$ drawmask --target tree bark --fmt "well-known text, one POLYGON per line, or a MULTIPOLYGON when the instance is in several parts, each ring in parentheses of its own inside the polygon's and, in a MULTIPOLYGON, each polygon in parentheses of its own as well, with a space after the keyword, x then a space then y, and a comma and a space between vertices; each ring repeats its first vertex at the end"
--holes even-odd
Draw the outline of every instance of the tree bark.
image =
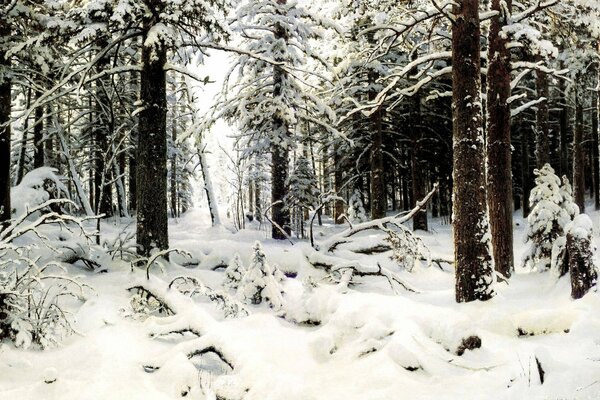
MULTIPOLYGON (((337 196, 342 197, 343 176, 342 171, 343 167, 342 162, 343 157, 341 155, 339 150, 339 146, 337 144, 333 146, 334 156, 334 166, 333 164, 334 172, 334 190, 337 196)), ((344 213, 344 202, 340 200, 334 200, 334 209, 333 218, 335 224, 343 224, 345 221, 339 217, 344 213)))
POLYGON ((508 39, 501 34, 503 28, 507 23, 512 4, 512 0, 492 0, 491 10, 501 13, 491 20, 488 43, 489 43, 488 57, 489 61, 487 79, 487 163, 487 201, 490 217, 490 227, 492 235, 492 244, 494 264, 496 270, 506 277, 510 277, 514 268, 513 239, 512 212, 512 175, 511 152, 510 111, 508 102, 511 92, 510 84, 511 80, 510 53, 507 47, 508 39), (502 7, 503 2, 506 8, 502 7))
MULTIPOLYGON (((415 208, 417 200, 418 202, 427 194, 426 187, 426 178, 425 180, 426 167, 422 161, 422 151, 423 131, 417 126, 420 119, 421 109, 421 101, 420 97, 417 93, 411 100, 410 120, 409 124, 411 131, 411 165, 412 187, 412 202, 411 207, 415 208)), ((421 208, 415 215, 413 219, 413 230, 421 230, 428 231, 427 206, 421 208)))
MULTIPOLYGON (((546 73, 539 70, 536 73, 536 84, 537 96, 540 98, 545 98, 545 100, 538 104, 536 116, 536 149, 535 153, 536 157, 536 165, 538 169, 542 168, 545 164, 550 162, 549 157, 549 130, 548 117, 549 119, 548 102, 549 95, 548 86, 548 78, 546 73)), ((543 59, 539 55, 536 61, 540 61, 543 59)))
MULTIPOLYGON (((370 203, 371 219, 377 219, 385 217, 387 206, 387 202, 385 190, 383 164, 383 133, 382 112, 378 110, 371 115, 371 130, 370 171, 370 187, 371 199, 370 203)), ((378 93, 371 92, 369 95, 369 100, 373 101, 378 93)), ((371 74, 369 79, 372 84, 376 81, 376 77, 371 74)))
MULTIPOLYGON (((33 142, 34 148, 34 160, 33 169, 43 167, 45 162, 44 155, 43 131, 44 127, 44 123, 43 106, 40 106, 35 109, 34 116, 33 142)), ((42 94, 38 93, 36 99, 42 94)))
MULTIPOLYGON (((137 205, 137 236, 138 254, 148 257, 152 248, 165 249, 169 248, 168 231, 167 186, 167 146, 166 113, 167 106, 166 97, 166 75, 164 69, 167 51, 163 43, 156 42, 150 47, 142 44, 142 70, 140 76, 140 97, 142 105, 142 110, 139 114, 139 121, 137 137, 137 169, 136 173, 137 205)), ((149 26, 145 28, 147 34, 149 26)))
POLYGON ((578 237, 570 233, 567 236, 567 252, 571 282, 571 298, 578 299, 584 296, 597 281, 597 275, 593 260, 593 254, 591 248, 591 239, 578 237))
MULTIPOLYGON (((6 75, 0 75, 0 231, 5 223, 11 218, 11 205, 10 192, 11 184, 10 180, 11 158, 11 129, 10 125, 11 115, 11 83, 9 79, 6 75)), ((0 37, 8 37, 10 34, 10 29, 4 16, 0 16, 0 37)), ((0 69, 5 71, 10 68, 10 60, 6 58, 6 54, 4 49, 0 48, 0 69)))
MULTIPOLYGON (((289 150, 288 146, 291 139, 289 129, 281 115, 274 115, 273 120, 273 133, 277 139, 271 142, 271 190, 272 238, 280 240, 286 239, 286 233, 289 236, 291 232, 290 221, 290 214, 289 209, 285 203, 288 191, 287 185, 289 157, 289 150)), ((280 66, 276 65, 273 68, 273 98, 276 99, 282 95, 282 86, 286 72, 280 66)), ((275 38, 282 40, 287 40, 285 33, 280 26, 275 26, 275 38)), ((285 4, 287 0, 277 0, 281 4, 285 4)))
MULTIPOLYGON (((29 127, 29 115, 25 119, 23 129, 23 134, 20 154, 19 157, 19 162, 17 170, 17 176, 15 184, 19 184, 22 180, 25 174, 25 167, 27 148, 28 135, 29 127)), ((32 89, 30 87, 27 92, 26 99, 26 109, 29 109, 31 104, 32 89)))
MULTIPOLYGON (((559 79, 558 84, 558 89, 560 93, 561 103, 559 113, 560 146, 560 175, 572 176, 570 175, 569 168, 568 139, 569 133, 569 116, 567 103, 568 103, 567 97, 565 93, 566 89, 564 79, 559 79)), ((564 63, 561 59, 559 68, 564 70, 564 63)))
POLYGON ((463 0, 453 5, 453 12, 456 18, 452 29, 453 101, 453 179, 454 185, 453 198, 453 223, 454 253, 456 273, 456 302, 464 302, 489 299, 494 295, 492 287, 493 279, 493 271, 489 240, 489 231, 485 187, 484 148, 481 94, 480 35, 479 9, 477 0, 463 0))
POLYGON ((577 204, 581 213, 585 213, 585 181, 584 170, 585 166, 584 155, 584 142, 583 137, 584 133, 583 114, 583 100, 581 96, 580 88, 576 85, 575 96, 575 129, 573 137, 573 195, 575 203, 577 204))
MULTIPOLYGON (((599 128, 598 124, 600 111, 600 102, 599 104, 600 91, 597 92, 592 95, 592 143, 593 173, 595 208, 595 210, 600 210, 600 148, 599 150, 600 143, 598 135, 599 133, 599 128)), ((598 73, 597 84, 600 88, 600 67, 597 67, 597 75, 598 73)))

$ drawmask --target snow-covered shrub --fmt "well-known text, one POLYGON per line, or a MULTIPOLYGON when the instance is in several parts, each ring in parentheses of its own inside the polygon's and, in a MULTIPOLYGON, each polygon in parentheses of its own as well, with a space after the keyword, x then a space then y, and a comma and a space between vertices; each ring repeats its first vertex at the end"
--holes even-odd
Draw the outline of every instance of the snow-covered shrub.
POLYGON ((259 304, 265 301, 274 309, 280 309, 282 305, 282 292, 280 282, 276 276, 276 271, 272 266, 268 264, 263 250, 261 244, 257 241, 253 247, 253 254, 251 263, 243 275, 238 287, 237 292, 238 297, 247 303, 255 304, 259 304))
POLYGON ((225 278, 223 284, 224 287, 233 289, 237 289, 242 278, 246 270, 240 258, 239 254, 235 254, 233 258, 228 265, 225 271, 225 278))
POLYGON ((362 200, 360 192, 356 189, 351 196, 349 200, 348 209, 348 218, 350 222, 355 223, 359 223, 363 222, 367 220, 366 214, 362 200))
POLYGON ((36 260, 20 257, 17 252, 7 251, 0 258, 0 339, 9 338, 19 347, 27 348, 34 344, 38 345, 42 348, 47 348, 55 345, 66 336, 73 332, 68 314, 61 306, 60 300, 69 297, 82 300, 84 285, 66 276, 48 273, 50 269, 62 270, 61 266, 55 263, 47 264, 41 267, 37 265, 36 260))
POLYGON ((395 261, 402 268, 410 272, 421 259, 428 260, 429 265, 430 254, 429 251, 420 238, 416 236, 408 229, 402 225, 395 225, 398 229, 385 229, 388 236, 384 239, 390 246, 392 250, 391 259, 395 261))
MULTIPOLYGON (((64 198, 68 198, 68 191, 56 173, 57 169, 48 167, 42 167, 33 170, 26 174, 18 185, 11 189, 11 194, 12 216, 19 216, 27 212, 27 211, 52 199, 64 198)), ((60 211, 60 207, 57 203, 47 207, 53 211, 60 211)), ((32 214, 32 219, 38 216, 32 214)))
POLYGON ((552 259, 556 262, 561 259, 561 248, 552 248, 563 243, 559 239, 564 236, 565 227, 579 211, 572 199, 570 186, 567 179, 563 176, 563 185, 550 166, 546 164, 540 170, 534 170, 536 186, 531 192, 529 200, 531 211, 527 219, 528 223, 528 228, 526 241, 528 245, 524 258, 525 265, 531 269, 541 271, 549 269, 553 264, 552 259))

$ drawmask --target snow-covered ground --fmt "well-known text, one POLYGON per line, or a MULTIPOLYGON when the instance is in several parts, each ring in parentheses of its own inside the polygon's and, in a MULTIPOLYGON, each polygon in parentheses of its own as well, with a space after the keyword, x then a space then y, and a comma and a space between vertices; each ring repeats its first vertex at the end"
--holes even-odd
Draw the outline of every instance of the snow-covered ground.
MULTIPOLYGON (((359 277, 349 289, 328 280, 326 272, 313 268, 306 260, 312 249, 306 241, 292 245, 267 239, 266 230, 255 225, 235 234, 226 227, 211 228, 206 210, 193 210, 170 224, 171 246, 190 252, 193 259, 173 254, 165 272, 153 266, 150 283, 145 281, 145 271, 120 261, 101 260, 106 273, 89 273, 77 264, 68 269, 95 289, 84 303, 71 304, 77 333, 69 337, 57 348, 45 350, 22 350, 5 343, 0 346, 0 399, 201 399, 356 400, 442 399, 600 399, 600 296, 594 291, 578 301, 571 300, 568 278, 558 281, 549 273, 529 273, 520 269, 508 284, 497 284, 498 295, 490 301, 456 305, 454 298, 452 266, 417 266, 410 272, 398 270, 387 254, 361 255, 340 250, 339 256, 374 265, 379 262, 419 291, 414 293, 390 285, 384 277, 359 277), (244 305, 250 315, 227 319, 220 308, 203 297, 189 298, 166 286, 177 276, 193 276, 213 289, 222 290, 223 268, 238 252, 244 265, 249 265, 254 241, 261 240, 269 263, 276 265, 291 278, 284 279, 284 307, 277 312, 264 305, 244 305), (132 308, 132 287, 143 283, 172 303, 176 315, 146 317, 132 308), (480 337, 482 347, 456 355, 462 340, 472 335, 480 337), (186 328, 202 333, 198 337, 190 333, 159 335, 166 332, 186 328), (188 360, 185 356, 196 349, 209 351, 188 360)), ((452 252, 450 227, 434 219, 431 231, 420 235, 434 256, 449 258, 452 252)), ((516 260, 523 251, 524 220, 515 215, 516 260)), ((114 238, 127 224, 106 223, 102 228, 103 234, 114 238)), ((317 243, 342 228, 327 224, 317 230, 317 243)), ((591 216, 597 225, 598 213, 591 216)))

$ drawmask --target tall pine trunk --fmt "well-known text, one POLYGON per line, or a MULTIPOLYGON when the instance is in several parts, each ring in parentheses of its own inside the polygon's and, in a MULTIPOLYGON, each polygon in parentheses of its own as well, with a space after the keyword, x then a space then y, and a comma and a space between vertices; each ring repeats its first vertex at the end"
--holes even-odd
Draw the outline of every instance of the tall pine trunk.
POLYGON ((511 277, 514 267, 512 216, 512 185, 511 152, 510 111, 508 100, 511 94, 510 53, 506 46, 509 39, 501 34, 502 28, 506 26, 512 4, 511 0, 493 0, 491 9, 501 14, 491 19, 489 38, 487 86, 487 160, 488 164, 487 173, 487 201, 490 217, 490 227, 492 234, 492 244, 494 264, 496 270, 506 277, 511 277), (505 1, 505 8, 501 7, 505 1))
POLYGON ((152 46, 147 46, 145 37, 142 47, 142 69, 140 77, 140 98, 142 105, 142 110, 139 114, 136 160, 137 166, 136 176, 137 204, 137 237, 138 253, 143 256, 148 256, 152 248, 167 249, 169 245, 168 236, 167 181, 167 141, 166 118, 167 105, 166 96, 166 74, 164 69, 167 52, 164 43, 156 42, 152 46))
POLYGON ((453 12, 456 18, 452 29, 453 103, 453 179, 454 183, 453 202, 453 225, 454 251, 456 274, 456 302, 464 302, 479 300, 487 300, 493 296, 493 276, 492 261, 489 246, 489 231, 485 189, 483 121, 481 97, 480 35, 479 6, 478 0, 461 0, 453 6, 453 12))
POLYGON ((575 203, 577 204, 581 213, 585 212, 585 179, 584 170, 585 166, 584 155, 584 140, 583 102, 581 90, 576 83, 575 98, 575 129, 573 137, 573 195, 575 203))
MULTIPOLYGON (((416 202, 424 198, 426 194, 426 178, 425 180, 426 167, 422 161, 422 148, 423 132, 418 126, 421 115, 421 101, 420 97, 417 93, 411 100, 410 120, 409 124, 411 131, 411 165, 412 187, 412 207, 416 206, 416 202)), ((413 218, 413 230, 428 230, 427 207, 423 207, 413 218)))
MULTIPOLYGON (((546 99, 538 104, 536 116, 536 149, 535 153, 536 157, 536 166, 538 169, 542 168, 545 164, 550 162, 549 155, 549 125, 548 121, 549 117, 548 102, 549 93, 548 84, 548 78, 546 73, 539 70, 536 73, 536 83, 537 97, 546 99)), ((540 61, 543 59, 539 55, 536 61, 540 61)))
MULTIPOLYGON (((276 114, 273 118, 273 133, 277 139, 271 142, 271 191, 272 237, 279 240, 286 239, 286 235, 291 234, 290 221, 290 213, 285 201, 288 191, 287 184, 288 174, 289 152, 288 146, 290 139, 290 135, 289 128, 284 121, 282 116, 276 114)), ((273 96, 274 100, 280 98, 282 93, 282 86, 286 73, 280 66, 276 65, 273 72, 273 96)), ((283 40, 287 40, 285 33, 280 26, 275 26, 275 38, 283 40)), ((285 4, 285 0, 277 0, 281 4, 285 4)))
MULTIPOLYGON (((0 75, 0 231, 5 222, 11 218, 10 179, 11 157, 11 130, 10 126, 11 112, 11 83, 7 75, 0 75)), ((8 37, 10 34, 10 29, 6 21, 4 16, 0 16, 0 37, 8 37)), ((6 54, 4 50, 0 48, 0 69, 6 71, 10 66, 10 60, 6 59, 6 54)))
MULTIPOLYGON (((387 202, 384 182, 383 159, 383 118, 381 110, 376 110, 370 117, 371 140, 370 159, 370 203, 371 219, 377 219, 385 217, 387 206, 387 202)), ((374 74, 369 74, 369 80, 372 86, 377 78, 374 74)), ((368 99, 371 101, 375 99, 377 93, 371 92, 368 99)))

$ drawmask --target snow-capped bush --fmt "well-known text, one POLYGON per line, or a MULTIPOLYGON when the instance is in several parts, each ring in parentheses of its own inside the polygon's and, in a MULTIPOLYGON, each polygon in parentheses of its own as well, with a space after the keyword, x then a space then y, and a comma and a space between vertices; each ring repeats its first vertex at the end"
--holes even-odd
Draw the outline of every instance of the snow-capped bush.
MULTIPOLYGON (((11 189, 11 196, 12 212, 13 216, 19 216, 24 214, 28 210, 40 205, 52 199, 64 198, 68 198, 68 191, 56 173, 57 169, 48 167, 42 167, 33 170, 26 174, 18 185, 11 189)), ((60 208, 57 204, 50 207, 53 211, 60 211, 60 208)), ((38 215, 32 215, 33 219, 38 215)))
POLYGON ((10 338, 18 347, 29 348, 33 343, 44 349, 55 345, 66 336, 73 332, 69 317, 60 304, 59 300, 66 297, 82 298, 84 286, 76 281, 65 276, 47 273, 49 269, 62 269, 58 264, 53 263, 40 267, 33 260, 13 254, 6 256, 7 252, 1 261, 0 268, 0 339, 10 338))
POLYGON ((349 200, 348 209, 348 219, 353 223, 359 223, 363 222, 367 220, 366 214, 362 200, 360 192, 356 189, 351 196, 349 200))
POLYGON ((559 246, 563 241, 557 240, 565 235, 565 227, 579 211, 572 199, 570 186, 567 179, 563 176, 563 185, 550 166, 546 164, 540 170, 534 170, 536 186, 531 192, 529 200, 531 211, 527 219, 528 223, 527 240, 528 247, 524 256, 524 264, 531 269, 541 271, 549 269, 554 263, 558 263, 562 257, 560 247, 552 249, 555 245, 559 246))
POLYGON ((253 254, 251 263, 243 275, 238 287, 237 294, 242 301, 253 304, 259 304, 266 300, 273 309, 280 309, 282 305, 282 292, 280 282, 276 276, 276 271, 272 266, 267 263, 265 254, 260 243, 257 241, 253 248, 253 254))
POLYGON ((233 289, 237 289, 242 278, 246 270, 242 263, 239 253, 235 255, 228 265, 225 271, 225 278, 223 284, 224 287, 233 289))

